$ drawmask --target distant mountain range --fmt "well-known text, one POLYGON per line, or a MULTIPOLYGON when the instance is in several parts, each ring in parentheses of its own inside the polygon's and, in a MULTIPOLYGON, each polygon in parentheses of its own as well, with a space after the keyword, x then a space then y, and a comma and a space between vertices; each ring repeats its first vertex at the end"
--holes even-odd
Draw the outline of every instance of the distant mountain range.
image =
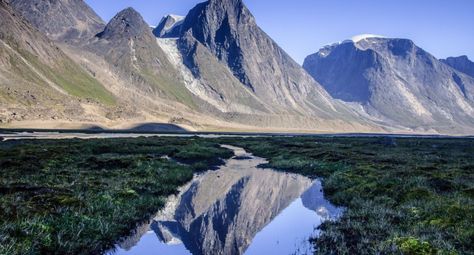
POLYGON ((379 38, 364 38, 327 47, 307 58, 303 69, 256 24, 255 19, 241 0, 212 0, 199 4, 184 17, 169 14, 153 29, 145 22, 139 13, 131 8, 121 11, 107 24, 82 0, 1 0, 0 53, 0 125, 12 127, 86 127, 90 125, 119 128, 150 122, 178 124, 189 130, 232 130, 270 132, 404 132, 470 134, 474 129, 472 63, 463 58, 439 61, 408 40, 379 38))

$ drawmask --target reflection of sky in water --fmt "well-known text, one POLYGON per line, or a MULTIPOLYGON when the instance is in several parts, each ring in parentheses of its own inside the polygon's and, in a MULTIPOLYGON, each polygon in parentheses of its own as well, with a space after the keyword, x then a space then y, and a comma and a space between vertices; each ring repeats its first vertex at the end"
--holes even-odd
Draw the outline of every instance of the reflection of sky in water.
MULTIPOLYGON (((313 185, 300 197, 295 200, 257 234, 244 254, 249 255, 272 254, 312 254, 312 247, 308 239, 318 233, 316 229, 325 219, 337 217, 341 213, 341 209, 335 207, 325 200, 321 191, 321 182, 315 181, 313 185)), ((115 254, 121 255, 123 254, 132 255, 165 254, 182 255, 192 253, 186 249, 184 244, 178 239, 172 241, 167 244, 160 240, 156 234, 151 230, 142 236, 139 242, 134 247, 127 251, 122 249, 117 250, 115 254)))
MULTIPOLYGON (((151 225, 145 225, 137 230, 137 234, 125 240, 114 254, 140 255, 155 254, 238 254, 242 252, 249 255, 260 254, 311 254, 312 248, 308 239, 318 233, 315 229, 323 220, 336 217, 342 212, 324 199, 320 181, 313 181, 300 175, 277 172, 267 169, 258 169, 257 165, 265 162, 263 158, 253 157, 245 160, 230 159, 219 171, 211 171, 197 177, 182 189, 179 195, 169 200, 164 210, 157 214, 151 225)), ((241 149, 232 148, 237 156, 252 156, 241 149)))
POLYGON ((320 217, 313 211, 311 211, 304 207, 300 198, 298 198, 269 224, 262 231, 258 233, 247 250, 245 254, 251 255, 270 254, 291 254, 298 250, 306 251, 310 252, 310 244, 307 239, 314 234, 314 230, 320 223, 320 217))

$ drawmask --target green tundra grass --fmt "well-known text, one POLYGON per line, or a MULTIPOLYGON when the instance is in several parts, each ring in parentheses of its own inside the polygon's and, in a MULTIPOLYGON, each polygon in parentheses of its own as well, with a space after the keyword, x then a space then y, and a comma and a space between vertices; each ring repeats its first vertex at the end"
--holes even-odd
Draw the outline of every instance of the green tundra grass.
POLYGON ((163 205, 167 196, 176 192, 177 188, 192 179, 194 172, 205 170, 223 163, 222 158, 232 157, 232 152, 222 148, 214 142, 200 139, 150 138, 136 139, 35 141, 7 142, 0 143, 0 224, 0 254, 98 254, 112 247, 119 238, 128 235, 139 223, 149 219, 163 205), (172 160, 162 156, 170 156, 172 160))
POLYGON ((257 155, 269 159, 267 167, 322 178, 325 195, 332 202, 347 208, 343 216, 338 221, 325 223, 321 227, 322 235, 312 240, 316 248, 318 254, 474 254, 474 139, 469 139, 371 138, 290 138, 254 138, 228 142, 245 148, 257 155))
POLYGON ((24 141, 19 142, 9 141, 0 144, 0 254, 33 254, 37 253, 92 254, 103 252, 162 207, 166 196, 176 192, 176 188, 190 180, 194 172, 205 170, 223 163, 222 159, 230 158, 233 154, 218 144, 230 144, 243 147, 254 154, 268 159, 269 163, 264 166, 323 179, 324 193, 330 201, 347 209, 338 221, 323 223, 322 234, 312 240, 318 254, 474 254, 474 139, 382 138, 265 137, 259 138, 150 138, 94 140, 24 141))

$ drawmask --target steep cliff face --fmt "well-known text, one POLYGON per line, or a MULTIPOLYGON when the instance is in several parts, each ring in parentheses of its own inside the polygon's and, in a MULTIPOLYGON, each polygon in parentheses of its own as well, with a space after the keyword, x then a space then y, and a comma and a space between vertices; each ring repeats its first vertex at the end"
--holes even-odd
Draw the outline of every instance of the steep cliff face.
POLYGON ((460 56, 458 57, 450 57, 446 59, 440 60, 444 63, 461 72, 470 76, 474 78, 474 62, 473 62, 466 56, 460 56))
POLYGON ((51 39, 57 41, 66 41, 70 43, 76 43, 84 41, 93 36, 102 30, 105 24, 99 16, 82 0, 11 0, 10 2, 15 10, 20 13, 32 24, 51 39))
POLYGON ((318 53, 308 56, 304 63, 304 68, 327 89, 332 96, 348 102, 354 102, 363 105, 367 112, 392 125, 401 125, 412 128, 433 129, 442 132, 452 132, 467 133, 472 132, 474 125, 474 79, 456 70, 441 62, 409 40, 374 37, 362 37, 357 40, 351 40, 323 48, 318 53))
POLYGON ((240 0, 211 0, 196 6, 189 13, 181 26, 181 34, 180 47, 186 57, 185 63, 199 76, 204 64, 199 62, 196 51, 202 46, 230 69, 235 78, 260 99, 271 106, 275 111, 291 113, 315 112, 319 109, 329 112, 334 111, 334 104, 331 98, 320 86, 269 37, 258 27, 254 18, 250 12, 240 0))
POLYGON ((94 78, 82 68, 74 62, 50 40, 34 28, 11 8, 7 1, 0 1, 0 8, 0 106, 0 122, 6 123, 12 121, 34 120, 38 119, 51 120, 66 116, 78 120, 86 120, 90 118, 82 106, 86 104, 92 107, 109 106, 115 104, 115 98, 94 78))
POLYGON ((153 33, 156 37, 167 38, 171 38, 178 37, 180 32, 181 26, 185 18, 184 16, 173 15, 171 14, 162 18, 162 19, 158 25, 153 31, 153 33))

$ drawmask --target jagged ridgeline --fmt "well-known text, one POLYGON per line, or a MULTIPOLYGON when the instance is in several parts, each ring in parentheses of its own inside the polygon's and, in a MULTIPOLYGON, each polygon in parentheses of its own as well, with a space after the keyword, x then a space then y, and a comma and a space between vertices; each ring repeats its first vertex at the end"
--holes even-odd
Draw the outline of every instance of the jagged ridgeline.
MULTIPOLYGON (((413 66, 412 58, 402 59, 397 52, 411 49, 400 49, 396 46, 397 67, 387 66, 387 70, 397 70, 397 75, 386 74, 393 71, 379 72, 371 77, 395 77, 399 92, 371 85, 363 78, 349 79, 351 73, 366 73, 363 69, 354 71, 349 68, 307 67, 312 76, 299 65, 258 26, 254 17, 241 0, 210 0, 196 5, 186 16, 168 15, 153 30, 132 7, 120 12, 106 24, 83 0, 11 0, 9 4, 2 2, 2 9, 20 24, 16 37, 30 30, 30 44, 37 36, 45 45, 19 45, 27 52, 32 52, 43 71, 41 79, 31 78, 26 82, 15 82, 35 75, 40 68, 35 66, 32 59, 24 57, 30 64, 22 68, 32 75, 24 76, 23 71, 2 65, 1 94, 3 107, 0 116, 5 126, 21 126, 28 122, 45 123, 53 119, 56 126, 90 123, 110 127, 123 127, 133 123, 154 122, 177 124, 192 130, 237 130, 309 132, 443 132, 468 133, 474 125, 472 121, 471 77, 435 60, 425 66, 413 66), (331 83, 336 83, 346 98, 363 98, 363 100, 347 100, 333 91, 331 83), (422 91, 429 87, 435 87, 422 95, 423 101, 409 87, 422 91), (59 53, 68 64, 55 64, 59 53), (36 88, 42 80, 46 80, 44 92, 36 88), (23 96, 22 89, 32 94, 26 102, 23 96), (426 77, 414 75, 414 68, 418 68, 426 77), (48 44, 51 50, 35 50, 48 44), (455 86, 464 94, 458 98, 455 86), (451 83, 448 94, 444 88, 447 83, 451 83), (442 69, 443 74, 429 75, 442 69), (429 69, 432 64, 439 68, 429 69), (55 68, 67 69, 59 72, 55 68)), ((373 52, 367 59, 355 58, 348 61, 357 66, 371 65, 372 58, 378 59, 373 52)), ((7 35, 11 25, 7 24, 0 29, 7 35)), ((357 54, 363 51, 363 41, 357 44, 357 54)))

